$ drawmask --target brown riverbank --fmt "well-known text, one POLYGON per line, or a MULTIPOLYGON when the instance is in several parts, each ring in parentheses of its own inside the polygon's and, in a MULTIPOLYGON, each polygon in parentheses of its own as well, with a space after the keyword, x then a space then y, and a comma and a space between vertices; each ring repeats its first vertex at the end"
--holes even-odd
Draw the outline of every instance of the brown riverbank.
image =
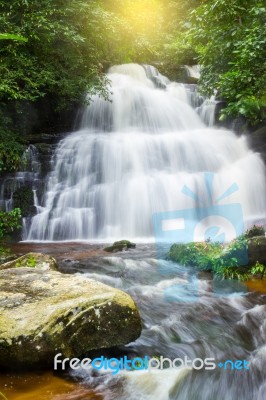
MULTIPOLYGON (((83 386, 54 375, 52 372, 39 372, 41 373, 22 374, 24 373, 16 374, 6 374, 0 375, 0 392, 9 400, 102 400, 102 397, 89 388, 83 386)), ((5 398, 0 395, 1 400, 5 398)))

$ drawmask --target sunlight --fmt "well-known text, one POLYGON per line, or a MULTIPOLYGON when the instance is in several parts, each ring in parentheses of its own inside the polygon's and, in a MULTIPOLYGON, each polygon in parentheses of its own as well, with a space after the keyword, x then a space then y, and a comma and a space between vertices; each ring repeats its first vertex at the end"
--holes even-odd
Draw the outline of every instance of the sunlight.
POLYGON ((134 1, 126 1, 123 6, 121 12, 123 16, 128 22, 132 29, 140 33, 148 33, 158 29, 163 21, 163 8, 162 1, 156 0, 138 0, 134 1))

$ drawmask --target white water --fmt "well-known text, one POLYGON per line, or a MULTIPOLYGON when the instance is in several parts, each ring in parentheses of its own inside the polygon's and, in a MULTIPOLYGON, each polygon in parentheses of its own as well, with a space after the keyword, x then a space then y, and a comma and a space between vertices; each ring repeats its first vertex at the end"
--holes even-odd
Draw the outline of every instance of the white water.
MULTIPOLYGON (((107 370, 96 371, 92 369, 72 371, 71 375, 100 394, 104 400, 248 400, 262 400, 266 398, 266 349, 265 345, 266 331, 265 318, 266 314, 265 295, 257 293, 248 293, 244 283, 228 280, 213 280, 206 274, 196 274, 194 269, 174 264, 160 257, 154 246, 138 245, 136 249, 120 253, 116 256, 91 259, 79 263, 72 259, 72 271, 80 271, 82 277, 96 280, 127 292, 131 295, 140 311, 143 329, 140 337, 129 345, 120 347, 118 354, 110 351, 107 358, 128 356, 128 358, 161 356, 172 359, 189 357, 190 361, 199 357, 203 359, 207 357, 214 358, 217 365, 226 360, 247 360, 250 364, 250 370, 224 370, 217 367, 213 370, 197 370, 183 366, 179 369, 168 368, 151 371, 120 371, 116 376, 107 370), (164 262, 164 275, 158 267, 164 262), (197 285, 192 284, 196 279, 197 285)), ((66 259, 64 266, 71 272, 71 261, 66 259)), ((95 358, 104 355, 103 350, 99 350, 95 358)))
POLYGON ((198 65, 194 65, 190 66, 186 65, 184 66, 188 76, 193 78, 198 79, 200 78, 200 66, 198 65))
POLYGON ((36 147, 32 144, 27 147, 22 155, 20 164, 19 168, 19 172, 7 174, 1 183, 0 198, 0 209, 9 212, 14 208, 13 196, 15 192, 19 189, 24 187, 30 185, 35 188, 38 184, 39 180, 39 175, 41 168, 38 151, 36 147))
MULTIPOLYGON (((53 169, 48 182, 48 188, 44 207, 38 207, 39 214, 34 217, 28 232, 24 232, 24 238, 28 240, 86 240, 110 237, 121 238, 152 237, 152 217, 154 213, 197 207, 197 201, 185 196, 181 190, 185 184, 206 204, 208 197, 204 183, 204 173, 209 172, 214 173, 212 198, 217 199, 235 182, 240 189, 224 200, 221 204, 240 203, 246 220, 265 215, 265 172, 263 164, 259 156, 249 149, 245 137, 237 137, 230 131, 207 128, 197 113, 190 105, 188 93, 182 84, 172 83, 165 79, 161 82, 166 86, 166 90, 158 89, 149 77, 153 70, 136 65, 112 66, 108 75, 111 85, 111 103, 95 96, 93 103, 84 110, 80 130, 68 136, 59 143, 53 161, 53 169)), ((156 73, 156 80, 163 78, 156 73)), ((205 108, 204 118, 208 120, 205 108)))

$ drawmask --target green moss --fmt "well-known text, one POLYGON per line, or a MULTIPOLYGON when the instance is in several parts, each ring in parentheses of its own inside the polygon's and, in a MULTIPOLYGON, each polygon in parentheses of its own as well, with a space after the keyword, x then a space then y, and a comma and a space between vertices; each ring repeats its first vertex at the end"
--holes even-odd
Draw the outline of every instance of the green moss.
POLYGON ((91 350, 126 344, 134 340, 141 334, 141 323, 139 314, 133 299, 127 294, 121 291, 92 280, 85 280, 78 277, 67 276, 53 271, 44 274, 43 270, 24 268, 18 269, 14 268, 0 272, 1 285, 4 289, 0 295, 5 299, 1 306, 0 321, 0 350, 1 354, 0 365, 6 366, 15 365, 28 367, 35 365, 43 366, 48 363, 52 365, 54 355, 60 351, 67 357, 81 356, 91 350), (8 287, 10 280, 12 285, 8 287))
POLYGON ((136 246, 136 244, 131 242, 127 240, 120 240, 122 241, 117 241, 112 244, 114 245, 104 248, 105 251, 110 252, 117 252, 130 249, 131 248, 135 248, 136 246))
POLYGON ((30 254, 22 259, 20 258, 15 264, 15 268, 25 267, 29 267, 34 268, 36 267, 36 259, 33 254, 28 253, 30 254))

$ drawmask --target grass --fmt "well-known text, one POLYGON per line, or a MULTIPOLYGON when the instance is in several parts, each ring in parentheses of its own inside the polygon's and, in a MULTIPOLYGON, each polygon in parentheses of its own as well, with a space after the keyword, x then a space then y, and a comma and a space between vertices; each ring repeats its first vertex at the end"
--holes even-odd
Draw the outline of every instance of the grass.
POLYGON ((246 280, 254 277, 263 279, 266 274, 266 267, 257 261, 255 265, 249 267, 247 257, 248 245, 248 240, 251 238, 265 235, 265 231, 264 227, 255 224, 254 226, 245 232, 245 233, 226 245, 218 242, 212 242, 208 240, 204 242, 178 243, 172 245, 167 258, 182 265, 195 267, 197 270, 213 272, 218 277, 225 279, 229 279, 246 280))

